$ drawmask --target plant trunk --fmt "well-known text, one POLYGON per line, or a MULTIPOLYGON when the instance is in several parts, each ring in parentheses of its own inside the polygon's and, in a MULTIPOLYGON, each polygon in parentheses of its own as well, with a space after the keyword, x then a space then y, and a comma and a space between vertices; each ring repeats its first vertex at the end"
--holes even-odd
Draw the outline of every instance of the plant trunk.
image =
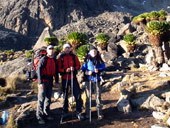
POLYGON ((159 17, 159 21, 165 21, 167 19, 165 17, 163 18, 164 17, 159 17))
POLYGON ((163 50, 161 46, 159 47, 155 46, 156 47, 153 47, 155 52, 156 58, 156 62, 159 64, 157 65, 161 65, 165 62, 164 57, 163 50))
POLYGON ((167 64, 168 62, 168 61, 170 58, 170 41, 168 42, 164 42, 165 55, 166 59, 165 58, 167 64))
POLYGON ((127 52, 132 53, 134 52, 135 48, 136 45, 127 45, 126 44, 127 52))
POLYGON ((150 41, 152 45, 153 46, 160 47, 162 44, 162 40, 161 35, 157 34, 159 35, 149 34, 148 36, 150 41))
POLYGON ((98 44, 98 45, 102 50, 106 50, 107 48, 107 44, 98 44))

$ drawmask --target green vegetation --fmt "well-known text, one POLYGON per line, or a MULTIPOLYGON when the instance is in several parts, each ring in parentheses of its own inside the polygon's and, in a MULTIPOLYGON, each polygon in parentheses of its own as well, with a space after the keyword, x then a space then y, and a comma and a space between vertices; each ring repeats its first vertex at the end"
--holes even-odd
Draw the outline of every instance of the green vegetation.
POLYGON ((157 11, 152 11, 151 13, 150 11, 149 17, 152 19, 158 19, 160 15, 159 14, 157 11))
POLYGON ((136 44, 135 39, 136 41, 136 38, 133 34, 129 33, 131 34, 127 34, 125 35, 123 40, 124 40, 127 45, 132 45, 136 44))
POLYGON ((63 50, 63 46, 66 42, 64 38, 61 38, 59 41, 57 47, 56 45, 54 49, 56 50, 54 51, 61 52, 63 50))
POLYGON ((168 13, 166 13, 168 12, 164 10, 160 10, 159 12, 158 10, 159 17, 164 18, 166 17, 168 13))
POLYGON ((43 40, 46 42, 46 45, 57 45, 58 41, 58 39, 56 37, 52 36, 50 37, 48 37, 43 40))
POLYGON ((158 35, 159 33, 159 35, 164 33, 165 31, 169 30, 169 25, 170 23, 169 23, 165 21, 152 21, 148 23, 147 23, 146 27, 147 31, 151 34, 158 35))
POLYGON ((76 54, 80 62, 84 62, 84 60, 86 56, 88 51, 89 51, 90 47, 90 46, 88 43, 87 45, 83 45, 78 48, 76 52, 76 54))
POLYGON ((78 32, 73 32, 67 35, 69 36, 66 37, 66 41, 71 44, 73 48, 77 48, 79 46, 87 43, 87 37, 84 33, 78 32))
POLYGON ((6 50, 3 52, 9 56, 12 55, 14 55, 14 53, 13 49, 9 50, 6 50))
POLYGON ((134 17, 132 21, 135 23, 137 23, 141 22, 145 20, 147 21, 154 20, 158 20, 160 18, 166 18, 166 17, 168 13, 164 10, 159 10, 161 11, 156 12, 158 11, 152 11, 148 13, 148 12, 140 14, 140 15, 134 17))
POLYGON ((96 44, 104 44, 104 45, 108 43, 109 38, 110 37, 105 34, 100 34, 96 37, 96 41, 99 42, 96 44))
POLYGON ((31 58, 33 53, 33 50, 29 50, 27 53, 26 57, 29 58, 31 58))

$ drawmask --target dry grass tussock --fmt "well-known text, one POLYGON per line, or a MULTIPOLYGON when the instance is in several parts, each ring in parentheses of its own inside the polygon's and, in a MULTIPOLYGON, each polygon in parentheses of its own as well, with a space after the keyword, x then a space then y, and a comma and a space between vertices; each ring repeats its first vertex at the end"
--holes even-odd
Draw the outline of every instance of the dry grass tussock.
POLYGON ((17 128, 17 126, 15 122, 14 123, 14 119, 12 115, 10 115, 8 121, 6 128, 17 128))
POLYGON ((29 85, 28 84, 28 83, 25 77, 26 76, 11 76, 13 77, 4 78, 6 82, 6 86, 4 87, 0 87, 0 94, 1 98, 0 99, 4 98, 2 97, 7 95, 9 95, 7 94, 13 93, 18 89, 23 88, 29 85))
POLYGON ((24 75, 19 75, 21 76, 16 76, 8 77, 6 81, 7 81, 7 88, 8 86, 11 90, 12 91, 14 92, 17 88, 18 89, 26 87, 28 85, 27 82, 27 81, 24 75))

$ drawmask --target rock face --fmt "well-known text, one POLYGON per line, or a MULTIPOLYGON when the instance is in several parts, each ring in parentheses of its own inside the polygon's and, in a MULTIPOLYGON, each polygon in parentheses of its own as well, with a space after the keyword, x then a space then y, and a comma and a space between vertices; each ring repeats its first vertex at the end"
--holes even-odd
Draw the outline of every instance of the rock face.
MULTIPOLYGON (((6 32, 12 31, 29 37, 30 41, 26 40, 18 40, 20 39, 12 40, 6 40, 6 42, 11 42, 9 43, 15 45, 16 43, 20 45, 21 44, 29 43, 29 45, 24 45, 31 49, 30 45, 35 44, 35 37, 39 36, 45 27, 49 27, 51 31, 58 29, 67 24, 74 23, 80 21, 85 21, 85 19, 91 17, 95 17, 101 14, 105 11, 113 12, 117 11, 129 13, 135 15, 143 12, 155 10, 165 9, 169 12, 169 6, 170 0, 162 0, 161 2, 158 0, 146 0, 148 1, 142 0, 121 0, 117 1, 111 0, 92 0, 94 1, 86 0, 65 0, 61 1, 33 0, 0 0, 0 26, 1 26, 0 30, 5 29, 6 32)), ((0 39, 0 48, 8 49, 8 46, 2 45, 4 41, 0 39)), ((24 46, 20 46, 20 49, 25 48, 24 46)), ((93 30, 93 25, 92 27, 90 23, 89 25, 93 30)), ((107 15, 105 19, 109 20, 107 15)), ((99 21, 100 24, 104 24, 104 22, 102 23, 99 21)), ((97 31, 100 33, 100 29, 97 31)), ((113 27, 112 25, 108 27, 113 27)), ((126 20, 128 19, 123 19, 126 20)), ((113 30, 116 31, 118 30, 113 30)))
POLYGON ((28 69, 26 68, 29 68, 29 64, 28 66, 29 61, 28 61, 29 59, 21 57, 19 58, 18 58, 12 61, 10 61, 3 65, 0 65, 0 76, 9 76, 22 75, 26 73, 24 72, 28 69))

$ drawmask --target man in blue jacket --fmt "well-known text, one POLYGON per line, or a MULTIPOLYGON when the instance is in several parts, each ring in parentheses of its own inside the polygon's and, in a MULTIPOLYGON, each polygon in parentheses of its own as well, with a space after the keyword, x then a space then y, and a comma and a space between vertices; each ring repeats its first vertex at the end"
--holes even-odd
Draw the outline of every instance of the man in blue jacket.
POLYGON ((85 62, 82 67, 82 70, 85 74, 87 78, 87 81, 85 81, 85 85, 86 89, 85 88, 86 94, 86 108, 85 113, 86 111, 86 118, 89 118, 89 88, 90 80, 92 85, 91 84, 92 89, 94 89, 96 96, 96 102, 97 110, 99 111, 98 118, 98 119, 102 119, 103 118, 102 111, 102 106, 103 106, 101 102, 101 88, 100 81, 101 81, 100 77, 100 73, 104 71, 105 69, 105 65, 100 56, 98 51, 97 50, 93 45, 92 47, 91 45, 90 50, 85 60, 85 62))

